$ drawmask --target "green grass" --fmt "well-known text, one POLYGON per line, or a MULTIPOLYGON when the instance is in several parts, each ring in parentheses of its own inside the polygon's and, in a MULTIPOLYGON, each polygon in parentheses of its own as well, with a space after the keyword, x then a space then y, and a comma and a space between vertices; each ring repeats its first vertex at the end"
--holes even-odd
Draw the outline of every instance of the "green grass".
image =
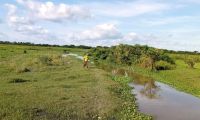
MULTIPOLYGON (((110 73, 97 68, 91 64, 89 69, 84 69, 82 66, 82 61, 70 56, 64 58, 60 57, 63 53, 64 50, 82 55, 87 51, 80 49, 74 49, 54 47, 40 47, 32 46, 10 45, 0 45, 0 119, 5 120, 58 120, 56 119, 63 120, 69 119, 76 120, 106 119, 111 120, 127 120, 131 119, 136 120, 148 120, 152 118, 139 112, 136 103, 136 99, 130 92, 131 89, 128 87, 127 82, 121 82, 117 81, 118 77, 112 80, 110 73), (24 50, 26 50, 27 54, 24 54, 24 50)), ((127 78, 118 78, 123 81, 127 78)))
POLYGON ((143 75, 151 77, 158 81, 165 83, 181 91, 183 91, 198 97, 200 97, 200 63, 198 63, 196 64, 194 69, 188 67, 187 64, 185 64, 183 60, 176 60, 176 68, 173 70, 157 71, 157 72, 140 68, 136 66, 131 67, 131 68, 134 72, 143 74, 143 75))

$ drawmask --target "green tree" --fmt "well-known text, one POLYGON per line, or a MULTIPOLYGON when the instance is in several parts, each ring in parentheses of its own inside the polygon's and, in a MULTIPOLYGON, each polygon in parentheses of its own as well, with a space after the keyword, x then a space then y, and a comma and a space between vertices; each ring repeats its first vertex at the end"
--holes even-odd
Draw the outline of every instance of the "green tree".
POLYGON ((159 54, 160 54, 159 50, 151 48, 149 50, 148 48, 147 55, 148 57, 149 55, 151 62, 151 70, 154 70, 155 68, 155 62, 159 60, 159 54))

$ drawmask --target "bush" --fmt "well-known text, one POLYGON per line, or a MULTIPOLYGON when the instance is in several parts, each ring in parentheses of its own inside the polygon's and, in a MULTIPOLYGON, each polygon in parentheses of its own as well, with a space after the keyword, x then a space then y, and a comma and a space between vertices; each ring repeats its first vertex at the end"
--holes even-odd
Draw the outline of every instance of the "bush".
POLYGON ((27 52, 25 49, 23 53, 26 54, 27 52))
POLYGON ((194 68, 196 62, 194 58, 187 58, 189 59, 185 59, 185 63, 191 68, 194 68))
POLYGON ((152 66, 152 62, 153 62, 151 58, 147 56, 143 56, 139 59, 138 63, 139 61, 139 66, 143 67, 144 68, 151 68, 152 66))
POLYGON ((45 56, 40 56, 39 58, 39 62, 45 65, 51 66, 54 65, 63 65, 64 64, 64 60, 63 60, 62 56, 58 55, 50 55, 52 56, 47 55, 45 56))
POLYGON ((65 54, 69 54, 70 52, 66 50, 63 50, 64 55, 65 54))
POLYGON ((40 56, 39 59, 40 62, 45 65, 52 65, 52 58, 51 58, 48 56, 40 56))
POLYGON ((16 72, 21 73, 27 72, 31 72, 31 70, 29 68, 25 67, 20 67, 22 68, 19 67, 16 71, 16 72))
POLYGON ((175 62, 172 58, 165 54, 163 54, 159 56, 159 60, 165 61, 172 64, 175 64, 175 62))
POLYGON ((161 61, 163 60, 156 62, 155 66, 156 70, 170 70, 175 68, 175 66, 165 61, 161 61))

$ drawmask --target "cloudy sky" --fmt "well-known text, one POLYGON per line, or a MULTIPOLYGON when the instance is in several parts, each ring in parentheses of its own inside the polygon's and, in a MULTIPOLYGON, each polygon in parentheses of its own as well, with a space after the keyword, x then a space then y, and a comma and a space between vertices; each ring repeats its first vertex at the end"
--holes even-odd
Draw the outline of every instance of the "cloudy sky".
POLYGON ((192 51, 196 50, 200 51, 200 0, 0 0, 0 40, 7 41, 17 41, 38 43, 57 44, 61 45, 65 44, 86 45, 96 46, 101 45, 107 46, 116 45, 121 43, 130 44, 137 44, 148 45, 156 47, 177 50, 187 50, 192 51))

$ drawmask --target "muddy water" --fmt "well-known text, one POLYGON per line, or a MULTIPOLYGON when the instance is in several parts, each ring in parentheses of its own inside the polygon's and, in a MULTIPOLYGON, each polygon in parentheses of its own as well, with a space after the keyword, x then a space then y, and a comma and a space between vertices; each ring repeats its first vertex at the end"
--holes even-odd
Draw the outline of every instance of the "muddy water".
POLYGON ((132 91, 133 94, 136 94, 137 102, 138 102, 140 111, 151 115, 156 119, 154 120, 200 120, 200 99, 188 94, 181 92, 180 92, 169 86, 162 83, 156 82, 151 79, 147 80, 142 80, 144 79, 138 80, 138 79, 133 82, 135 83, 131 83, 130 86, 135 88, 132 91))
POLYGON ((112 70, 112 74, 115 75, 119 75, 128 76, 133 79, 134 82, 130 84, 129 85, 134 88, 132 91, 133 94, 136 94, 137 101, 139 106, 139 110, 142 112, 153 116, 155 120, 200 120, 200 98, 198 98, 186 93, 178 91, 175 89, 165 84, 159 82, 155 82, 153 79, 128 71, 127 71, 123 69, 114 69, 116 70, 112 70))

